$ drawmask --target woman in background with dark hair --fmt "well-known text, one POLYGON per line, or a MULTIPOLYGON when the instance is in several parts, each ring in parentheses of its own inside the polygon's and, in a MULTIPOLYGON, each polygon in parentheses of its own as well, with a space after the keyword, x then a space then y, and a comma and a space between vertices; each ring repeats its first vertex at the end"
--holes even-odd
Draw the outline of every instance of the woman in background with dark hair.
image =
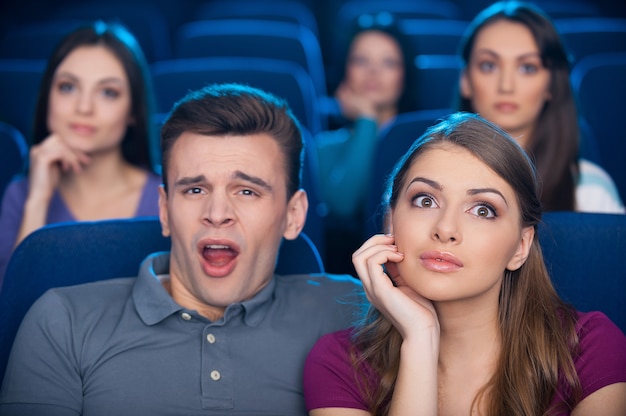
POLYGON ((415 91, 413 87, 410 67, 414 57, 404 37, 391 22, 387 24, 374 24, 364 27, 359 25, 350 37, 345 55, 344 75, 335 93, 344 125, 340 128, 320 133, 315 138, 319 164, 321 195, 329 210, 326 226, 327 230, 328 269, 335 272, 349 272, 335 267, 334 259, 349 259, 350 255, 362 240, 362 210, 367 192, 369 192, 368 179, 375 158, 374 154, 380 131, 400 113, 416 109, 413 104, 415 91))
POLYGON ((133 35, 122 26, 98 21, 74 30, 61 41, 50 58, 43 76, 35 113, 28 175, 11 183, 4 194, 0 216, 0 274, 3 275, 13 248, 32 232, 50 223, 158 215, 158 188, 161 178, 153 172, 150 149, 154 139, 152 122, 153 106, 153 94, 147 66, 142 50, 133 35))
POLYGON ((470 25, 462 41, 460 50, 464 65, 460 83, 459 110, 475 112, 504 129, 527 150, 536 164, 542 183, 541 199, 545 210, 553 211, 624 212, 624 205, 610 176, 600 166, 580 157, 579 148, 580 134, 576 104, 569 78, 570 66, 566 50, 556 29, 547 15, 535 5, 514 1, 505 1, 493 4, 477 15, 470 25))

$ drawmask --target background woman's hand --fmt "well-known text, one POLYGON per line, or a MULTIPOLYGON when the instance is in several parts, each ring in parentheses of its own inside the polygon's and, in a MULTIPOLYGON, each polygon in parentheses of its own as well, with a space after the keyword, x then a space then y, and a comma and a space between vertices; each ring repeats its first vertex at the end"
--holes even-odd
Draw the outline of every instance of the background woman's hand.
POLYGON ((89 156, 81 152, 71 149, 58 134, 52 134, 39 144, 33 146, 30 151, 29 180, 29 196, 40 201, 49 201, 58 185, 62 173, 67 172, 79 173, 85 165, 89 163, 89 156))
POLYGON ((355 120, 359 118, 364 118, 377 119, 377 113, 375 104, 371 100, 355 91, 345 83, 340 84, 335 93, 335 97, 339 104, 343 116, 350 120, 355 120))
POLYGON ((404 279, 398 272, 396 265, 404 259, 404 254, 399 252, 395 245, 393 236, 379 234, 370 238, 354 253, 352 258, 354 266, 363 285, 368 301, 390 320, 405 340, 414 334, 418 334, 423 330, 439 332, 439 325, 435 309, 432 303, 405 284, 404 279), (386 274, 383 265, 387 270, 386 274))

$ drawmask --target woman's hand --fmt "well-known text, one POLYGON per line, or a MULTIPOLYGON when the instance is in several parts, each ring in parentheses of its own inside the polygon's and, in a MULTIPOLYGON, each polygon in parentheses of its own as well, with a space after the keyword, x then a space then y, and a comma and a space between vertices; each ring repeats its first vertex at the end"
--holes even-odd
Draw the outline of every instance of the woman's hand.
POLYGON ((354 120, 361 118, 377 119, 377 113, 375 104, 365 96, 359 94, 345 83, 341 83, 337 89, 335 95, 340 107, 343 116, 349 120, 354 120))
POLYGON ((58 186, 60 179, 62 173, 69 172, 79 173, 90 160, 89 156, 82 152, 70 148, 58 134, 52 134, 39 144, 32 147, 30 151, 29 182, 29 199, 34 199, 40 202, 49 201, 58 186))
POLYGON ((413 336, 418 336, 425 331, 435 331, 437 338, 439 334, 439 325, 435 309, 432 303, 405 284, 404 278, 399 275, 396 264, 404 260, 404 254, 399 252, 394 243, 394 237, 387 235, 375 235, 366 241, 352 256, 353 263, 364 288, 367 298, 395 327, 405 340, 413 336), (383 269, 384 264, 389 275, 383 269))

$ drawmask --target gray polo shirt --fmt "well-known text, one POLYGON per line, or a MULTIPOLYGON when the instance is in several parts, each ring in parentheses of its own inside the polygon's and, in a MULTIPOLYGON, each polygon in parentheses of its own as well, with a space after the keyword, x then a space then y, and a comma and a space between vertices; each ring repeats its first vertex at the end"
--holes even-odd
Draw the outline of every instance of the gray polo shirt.
POLYGON ((176 304, 159 282, 158 275, 168 274, 169 253, 150 255, 142 265, 138 278, 116 279, 50 290, 37 301, 25 317, 15 341, 0 395, 0 414, 5 415, 170 415, 306 415, 302 390, 302 368, 307 353, 320 336, 353 323, 361 288, 359 281, 349 276, 305 275, 278 276, 251 300, 229 306, 220 320, 213 322, 176 304))

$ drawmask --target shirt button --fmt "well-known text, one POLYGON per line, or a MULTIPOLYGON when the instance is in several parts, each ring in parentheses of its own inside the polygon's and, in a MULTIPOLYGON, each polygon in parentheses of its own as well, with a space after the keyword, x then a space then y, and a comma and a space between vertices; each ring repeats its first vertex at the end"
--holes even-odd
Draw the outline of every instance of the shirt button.
POLYGON ((220 372, 216 370, 212 370, 214 371, 211 371, 210 376, 212 380, 216 381, 220 380, 221 376, 220 372))
POLYGON ((207 340, 210 344, 214 344, 216 341, 216 337, 212 334, 211 333, 206 336, 207 340))
POLYGON ((183 319, 187 321, 191 320, 191 315, 189 313, 185 312, 181 313, 182 320, 183 319))

